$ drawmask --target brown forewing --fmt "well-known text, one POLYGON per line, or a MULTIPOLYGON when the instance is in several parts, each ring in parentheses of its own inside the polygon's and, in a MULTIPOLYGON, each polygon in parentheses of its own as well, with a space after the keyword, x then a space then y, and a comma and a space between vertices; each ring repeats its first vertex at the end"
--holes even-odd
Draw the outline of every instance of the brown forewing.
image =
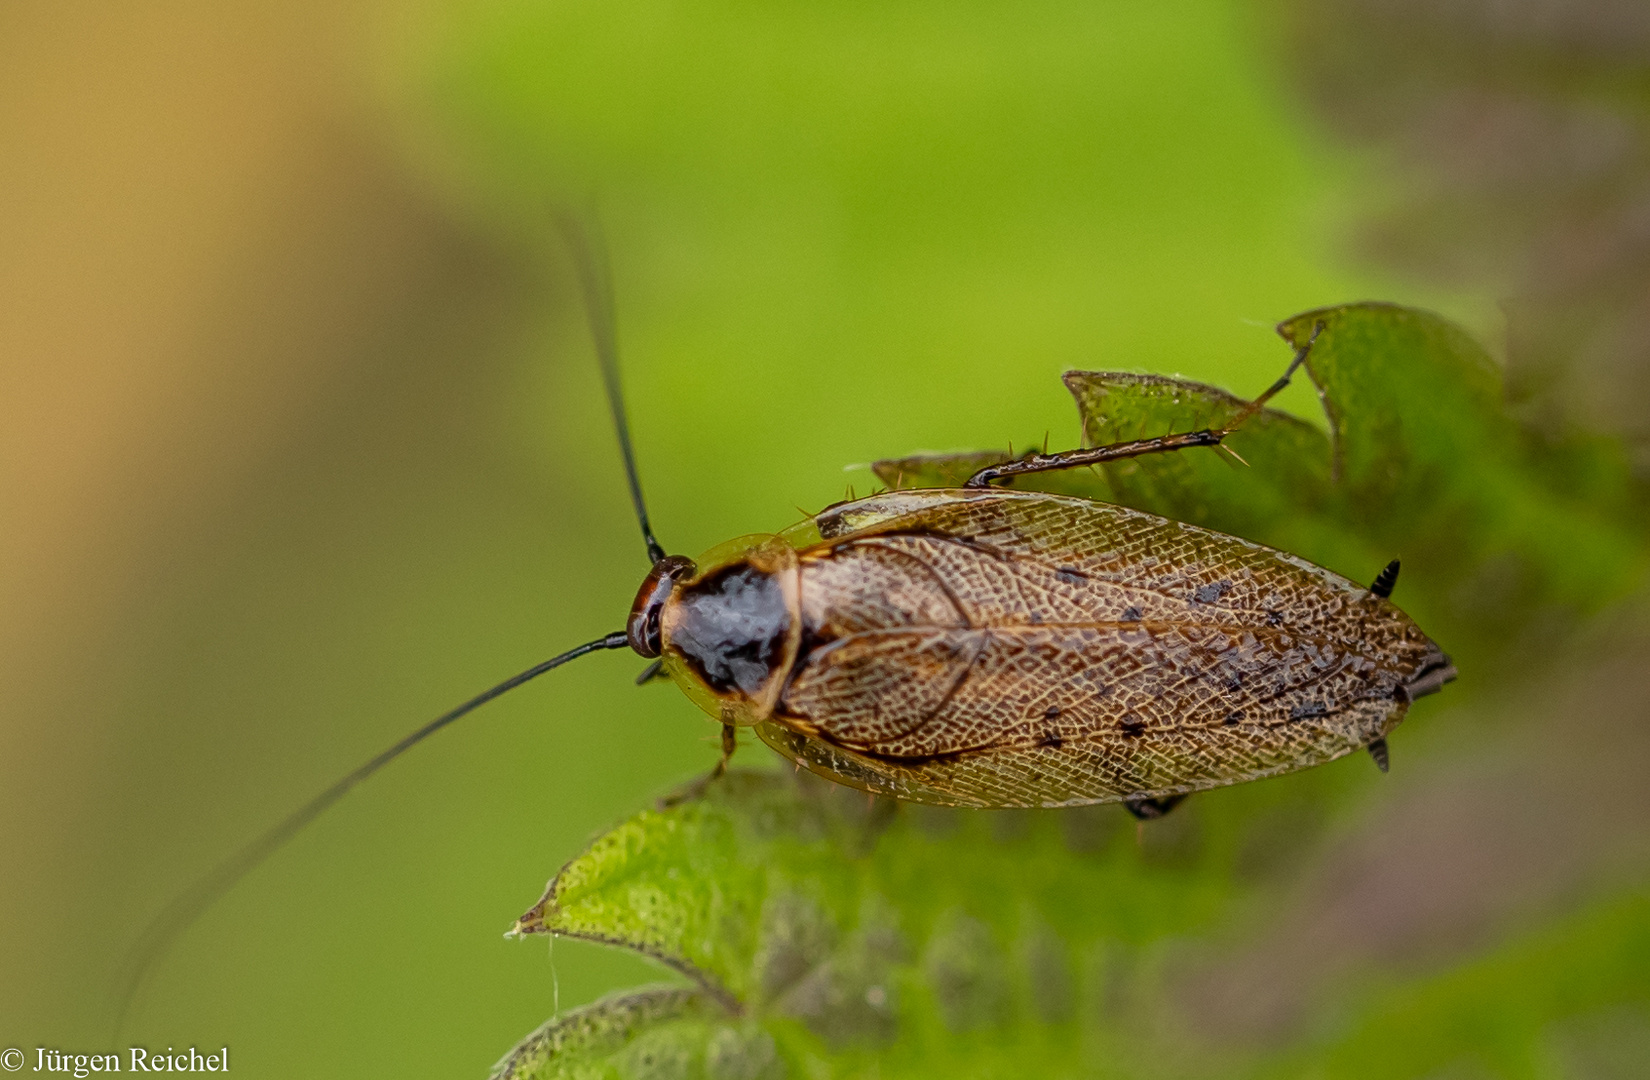
POLYGON ((803 649, 773 719, 758 732, 787 755, 841 780, 919 801, 1004 806, 1100 801, 1201 789, 1314 765, 1365 745, 1399 721, 1407 705, 1400 688, 1438 652, 1401 611, 1343 578, 1296 558, 1242 540, 1112 505, 1037 493, 929 491, 882 495, 831 509, 817 519, 824 541, 801 552, 803 649))

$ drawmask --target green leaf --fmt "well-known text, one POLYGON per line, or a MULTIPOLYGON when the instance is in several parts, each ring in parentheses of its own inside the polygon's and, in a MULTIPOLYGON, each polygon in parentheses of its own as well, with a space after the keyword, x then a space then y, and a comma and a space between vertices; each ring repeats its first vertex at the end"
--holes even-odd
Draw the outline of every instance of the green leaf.
POLYGON ((1383 988, 1363 1002, 1358 1021, 1331 1039, 1288 1050, 1198 1051, 1177 1039, 1161 1001, 1185 941, 1218 925, 1255 893, 1254 851, 1310 848, 1310 794, 1299 804, 1225 797, 1215 813, 1207 797, 1142 830, 1114 807, 1032 812, 945 810, 892 803, 800 775, 734 771, 697 798, 636 815, 570 862, 513 931, 519 934, 554 934, 637 949, 685 976, 689 984, 610 997, 545 1024, 497 1065, 493 1080, 836 1077, 1199 1076, 1277 1077, 1418 1075, 1444 1069, 1468 1045, 1492 1067, 1523 1059, 1624 1003, 1649 1002, 1645 897, 1633 895, 1512 943, 1473 965, 1383 988), (1265 825, 1294 821, 1288 834, 1265 825))
MULTIPOLYGON (((1100 466, 1017 478, 1013 487, 1084 494, 1230 533, 1303 556, 1357 580, 1369 580, 1390 557, 1403 559, 1403 605, 1437 636, 1468 652, 1513 636, 1533 620, 1594 611, 1630 592, 1643 573, 1645 553, 1625 459, 1605 445, 1550 447, 1530 437, 1505 406, 1499 367, 1467 333, 1438 315, 1388 304, 1365 303, 1310 311, 1279 324, 1279 333, 1293 348, 1310 347, 1304 374, 1319 388, 1329 433, 1274 409, 1256 412, 1225 440, 1247 469, 1209 448, 1149 454, 1100 466)), ((1068 372, 1065 380, 1077 403, 1087 445, 1095 446, 1196 430, 1226 428, 1238 420, 1248 401, 1204 384, 1158 376, 1113 372, 1068 372)), ((873 468, 890 486, 950 486, 1006 454, 986 452, 881 461, 873 468)))
POLYGON ((517 934, 554 934, 632 947, 683 974, 691 984, 663 1012, 655 999, 605 1001, 538 1032, 510 1057, 511 1077, 580 1076, 597 1054, 610 1075, 629 1076, 625 1046, 644 1027, 666 1028, 681 1060, 701 1060, 730 1027, 766 1033, 791 1075, 851 1075, 875 1059, 892 1075, 1028 1075, 1080 1072, 1083 1023, 1104 995, 1128 991, 1148 967, 1141 951, 1161 934, 1199 925, 1220 907, 1227 875, 1201 857, 1210 842, 1195 811, 1139 843, 1118 807, 1099 807, 1064 813, 947 811, 876 800, 810 776, 734 772, 693 800, 637 814, 563 868, 542 900, 513 929, 517 934), (633 1019, 639 1008, 655 1010, 648 1022, 633 1019), (602 1038, 558 1034, 591 1029, 602 1038))
POLYGON ((779 1080, 786 1074, 772 1037, 756 1023, 729 1016, 694 989, 660 987, 608 997, 547 1023, 521 1043, 493 1068, 491 1080, 525 1080, 532 1077, 552 1076, 594 1080, 704 1076, 727 1080, 779 1080))
POLYGON ((684 988, 664 987, 607 998, 543 1025, 496 1065, 491 1076, 499 1080, 545 1075, 592 1077, 612 1077, 636 1074, 638 1065, 648 1065, 656 1061, 678 1061, 702 1050, 705 1041, 697 1036, 706 1022, 706 1011, 698 993, 684 988))
POLYGON ((1480 632, 1508 631, 1555 608, 1591 612, 1625 594, 1643 573, 1644 550, 1636 530, 1595 507, 1620 501, 1631 480, 1624 467, 1588 478, 1588 498, 1577 498, 1574 483, 1542 468, 1540 449, 1519 426, 1506 409, 1499 369, 1481 346, 1457 326, 1433 314, 1386 304, 1357 304, 1309 312, 1282 323, 1278 330, 1291 344, 1302 345, 1316 332, 1308 367, 1321 392, 1336 445, 1337 480, 1327 515, 1347 532, 1383 544, 1413 567, 1436 594, 1450 593, 1439 613, 1480 632))

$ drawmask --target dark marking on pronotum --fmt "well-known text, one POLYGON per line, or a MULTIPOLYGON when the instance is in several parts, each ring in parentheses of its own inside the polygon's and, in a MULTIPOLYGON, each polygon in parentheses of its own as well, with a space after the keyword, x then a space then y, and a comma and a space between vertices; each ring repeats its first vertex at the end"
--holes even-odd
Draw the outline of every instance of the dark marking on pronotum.
POLYGON ((1389 751, 1385 737, 1380 737, 1368 744, 1367 749, 1379 770, 1383 773, 1389 772, 1389 751))
POLYGON ((699 581, 682 589, 677 599, 680 611, 671 645, 701 680, 717 694, 756 695, 773 672, 783 651, 789 617, 778 578, 746 562, 736 562, 713 572, 699 581))
POLYGON ((1400 560, 1394 558, 1380 572, 1368 590, 1374 595, 1384 599, 1390 597, 1397 580, 1400 569, 1400 560))
POLYGON ((1057 579, 1067 584, 1077 586, 1086 584, 1089 576, 1071 566, 1061 566, 1056 571, 1055 575, 1057 579))

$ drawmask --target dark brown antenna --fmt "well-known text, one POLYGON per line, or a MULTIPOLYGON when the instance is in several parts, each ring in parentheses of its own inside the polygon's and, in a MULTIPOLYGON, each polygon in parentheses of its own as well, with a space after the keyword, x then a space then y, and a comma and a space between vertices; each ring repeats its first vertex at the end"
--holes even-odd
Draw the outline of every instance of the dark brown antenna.
POLYGON ((606 254, 606 245, 598 221, 591 211, 580 215, 564 209, 557 214, 558 224, 575 258, 590 331, 595 345, 625 469, 631 497, 651 563, 658 564, 667 554, 652 532, 641 488, 629 431, 618 362, 615 313, 610 268, 606 254))
POLYGON ((584 644, 538 664, 502 682, 432 720, 355 769, 228 858, 176 898, 151 920, 127 954, 117 988, 118 1008, 115 1033, 118 1037, 131 1003, 151 967, 183 930, 251 871, 363 781, 436 732, 479 707, 538 676, 594 651, 627 648, 627 634, 619 631, 584 644))

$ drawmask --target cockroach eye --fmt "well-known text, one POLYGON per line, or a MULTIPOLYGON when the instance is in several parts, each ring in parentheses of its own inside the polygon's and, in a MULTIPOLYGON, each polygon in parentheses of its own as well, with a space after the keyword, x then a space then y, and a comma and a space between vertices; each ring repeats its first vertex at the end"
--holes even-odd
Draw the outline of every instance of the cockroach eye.
POLYGON ((651 659, 659 657, 662 651, 661 614, 664 605, 670 598, 676 585, 696 572, 696 564, 685 556, 669 556, 656 563, 642 585, 633 604, 627 625, 627 638, 630 647, 643 658, 651 659))

